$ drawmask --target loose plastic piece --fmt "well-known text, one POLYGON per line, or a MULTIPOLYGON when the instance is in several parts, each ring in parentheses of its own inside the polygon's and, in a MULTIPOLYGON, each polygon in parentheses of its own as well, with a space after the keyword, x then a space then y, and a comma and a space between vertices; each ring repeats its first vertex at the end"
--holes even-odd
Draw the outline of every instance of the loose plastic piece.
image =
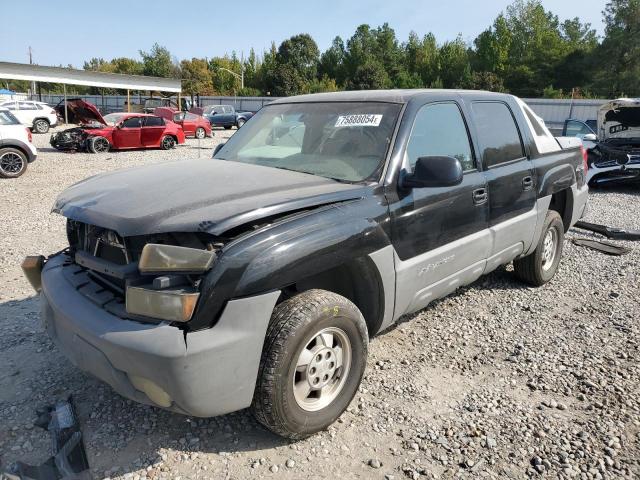
POLYGON ((9 470, 5 472, 0 472, 0 480, 90 480, 91 476, 86 453, 82 440, 82 436, 71 396, 65 400, 59 401, 37 412, 38 418, 34 424, 50 432, 52 436, 52 444, 54 455, 40 465, 34 466, 18 462, 10 466, 9 470))
POLYGON ((640 240, 640 230, 630 230, 590 223, 582 221, 577 221, 574 227, 598 233, 603 235, 610 239, 623 240, 640 240))
POLYGON ((574 244, 592 249, 609 255, 620 256, 625 254, 631 251, 633 249, 626 247, 621 246, 608 242, 599 240, 582 238, 577 238, 572 240, 574 244))

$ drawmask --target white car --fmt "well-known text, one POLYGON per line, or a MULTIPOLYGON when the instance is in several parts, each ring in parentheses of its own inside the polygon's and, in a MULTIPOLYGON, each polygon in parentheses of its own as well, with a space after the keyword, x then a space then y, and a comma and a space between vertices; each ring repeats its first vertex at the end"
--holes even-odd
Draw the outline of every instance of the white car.
POLYGON ((11 111, 18 120, 23 124, 31 128, 34 133, 39 133, 43 134, 48 132, 49 128, 57 124, 57 115, 54 109, 45 103, 36 101, 16 100, 13 100, 0 103, 0 108, 5 108, 11 111))
POLYGON ((16 117, 7 109, 0 107, 0 178, 15 178, 20 176, 26 171, 28 164, 34 161, 37 157, 37 149, 32 143, 32 136, 30 130, 20 123, 16 117))

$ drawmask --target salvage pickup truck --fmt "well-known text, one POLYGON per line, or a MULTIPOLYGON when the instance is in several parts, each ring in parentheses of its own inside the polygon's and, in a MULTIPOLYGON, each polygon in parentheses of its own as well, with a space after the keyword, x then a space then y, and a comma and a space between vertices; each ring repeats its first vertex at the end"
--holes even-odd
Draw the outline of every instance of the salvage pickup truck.
POLYGON ((356 393, 365 370, 369 337, 392 326, 400 317, 416 311, 505 264, 513 262, 514 277, 537 287, 551 280, 559 267, 565 232, 581 217, 587 201, 584 156, 578 139, 564 141, 564 149, 526 105, 514 96, 484 92, 443 90, 396 90, 306 95, 282 99, 267 106, 207 159, 172 162, 96 175, 69 188, 58 197, 53 210, 67 218, 68 248, 48 257, 27 257, 22 268, 42 298, 42 320, 48 333, 75 365, 103 380, 128 399, 199 417, 220 415, 251 406, 258 420, 273 431, 288 438, 302 438, 326 428, 342 414, 356 393))

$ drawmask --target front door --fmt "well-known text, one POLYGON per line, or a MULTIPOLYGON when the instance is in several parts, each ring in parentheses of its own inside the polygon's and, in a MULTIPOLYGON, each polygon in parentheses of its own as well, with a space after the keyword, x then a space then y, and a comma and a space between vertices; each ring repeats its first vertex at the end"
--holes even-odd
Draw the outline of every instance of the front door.
POLYGON ((129 117, 122 122, 113 132, 113 143, 115 148, 141 148, 141 117, 129 117))
POLYGON ((424 104, 416 115, 404 157, 404 169, 411 172, 418 158, 426 156, 451 156, 460 160, 464 170, 464 176, 461 184, 453 187, 399 189, 397 197, 390 201, 391 226, 397 277, 395 317, 421 309, 434 299, 446 295, 461 285, 469 283, 482 274, 490 246, 490 234, 488 230, 488 197, 485 176, 478 168, 471 144, 467 125, 460 105, 453 101, 424 104))
POLYGON ((162 118, 155 116, 144 117, 144 122, 141 134, 141 142, 143 147, 154 147, 159 146, 165 129, 165 123, 162 118))
POLYGON ((480 154, 488 183, 489 205, 489 225, 493 239, 491 256, 487 266, 487 272, 502 264, 507 263, 522 252, 525 246, 529 244, 534 234, 536 223, 536 200, 535 177, 532 163, 526 154, 518 127, 510 107, 505 102, 489 101, 478 101, 471 103, 480 154))

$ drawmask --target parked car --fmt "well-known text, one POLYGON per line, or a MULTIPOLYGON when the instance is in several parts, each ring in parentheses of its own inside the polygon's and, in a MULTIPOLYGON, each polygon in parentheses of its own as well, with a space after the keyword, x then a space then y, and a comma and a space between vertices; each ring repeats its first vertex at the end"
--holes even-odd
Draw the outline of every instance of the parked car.
POLYGON ((81 100, 77 100, 67 107, 73 111, 74 117, 82 126, 69 129, 53 134, 49 143, 55 148, 61 150, 86 150, 93 153, 105 152, 111 149, 154 148, 170 149, 185 142, 185 136, 181 127, 172 121, 167 121, 161 117, 154 115, 138 113, 113 113, 103 117, 94 105, 81 100))
POLYGON ((211 126, 208 120, 201 116, 188 112, 179 112, 172 108, 168 107, 159 107, 154 110, 155 115, 171 121, 181 126, 186 137, 194 137, 200 139, 213 136, 211 126))
POLYGON ((26 171, 28 164, 34 161, 37 157, 37 148, 33 145, 31 131, 27 128, 6 108, 0 107, 0 177, 5 178, 16 178, 22 175, 26 171))
POLYGON ((635 182, 640 180, 640 99, 632 99, 622 98, 606 103, 599 108, 597 123, 595 130, 588 123, 577 120, 568 120, 565 130, 565 135, 572 135, 581 139, 588 152, 588 180, 591 186, 613 182, 635 182))
POLYGON ((204 107, 203 112, 203 116, 208 119, 212 126, 224 127, 226 129, 230 129, 234 126, 240 128, 249 119, 254 115, 252 112, 236 112, 234 107, 231 105, 213 105, 204 107))
POLYGON ((43 134, 48 132, 49 128, 56 125, 58 121, 55 110, 45 103, 36 101, 18 100, 6 101, 0 104, 0 108, 4 108, 10 110, 17 119, 23 124, 27 126, 35 133, 43 134))
POLYGON ((190 99, 185 97, 180 97, 180 108, 178 108, 178 104, 176 99, 171 98, 167 97, 151 97, 144 100, 143 109, 143 113, 153 113, 156 108, 163 107, 173 108, 175 110, 185 111, 189 111, 192 107, 192 103, 190 99))
POLYGON ((43 322, 50 336, 76 365, 103 380, 128 399, 199 417, 215 416, 252 406, 257 419, 273 431, 288 438, 303 438, 328 427, 347 408, 359 386, 365 370, 369 337, 494 269, 513 261, 514 277, 536 287, 552 280, 562 257, 564 233, 582 216, 588 198, 583 153, 578 139, 561 139, 564 149, 522 101, 507 94, 446 90, 396 90, 319 94, 285 98, 268 105, 215 152, 213 159, 170 162, 98 175, 68 188, 55 201, 54 211, 67 217, 69 249, 48 257, 27 257, 23 269, 36 289, 41 289, 43 322))

